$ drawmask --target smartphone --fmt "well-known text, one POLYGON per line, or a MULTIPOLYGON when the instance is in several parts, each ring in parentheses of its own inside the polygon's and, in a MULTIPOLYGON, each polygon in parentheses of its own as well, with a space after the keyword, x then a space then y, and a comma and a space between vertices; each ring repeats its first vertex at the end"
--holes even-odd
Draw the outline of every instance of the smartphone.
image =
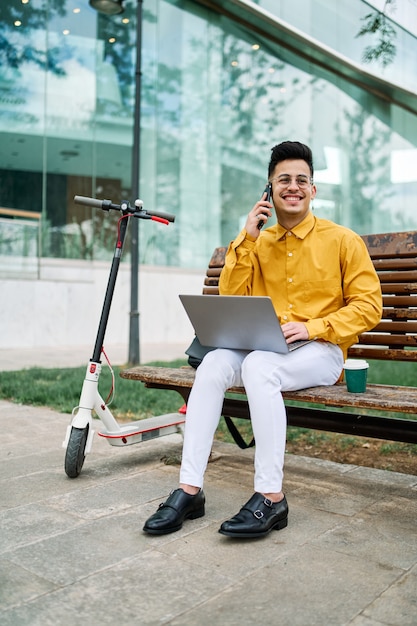
MULTIPOLYGON (((271 203, 272 189, 272 183, 269 182, 265 188, 262 194, 262 198, 265 193, 266 193, 266 200, 271 203)), ((261 230, 265 223, 263 220, 259 220, 258 223, 257 227, 260 231, 261 230)))

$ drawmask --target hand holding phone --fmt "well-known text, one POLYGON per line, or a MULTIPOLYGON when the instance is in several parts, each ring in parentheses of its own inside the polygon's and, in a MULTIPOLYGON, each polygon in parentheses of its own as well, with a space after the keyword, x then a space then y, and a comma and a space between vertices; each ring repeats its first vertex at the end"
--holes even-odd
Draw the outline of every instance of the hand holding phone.
MULTIPOLYGON (((272 190, 272 183, 269 182, 265 188, 263 192, 262 197, 263 199, 263 196, 266 192, 266 201, 271 202, 272 190)), ((263 220, 259 220, 257 226, 258 229, 261 230, 266 222, 263 220)))

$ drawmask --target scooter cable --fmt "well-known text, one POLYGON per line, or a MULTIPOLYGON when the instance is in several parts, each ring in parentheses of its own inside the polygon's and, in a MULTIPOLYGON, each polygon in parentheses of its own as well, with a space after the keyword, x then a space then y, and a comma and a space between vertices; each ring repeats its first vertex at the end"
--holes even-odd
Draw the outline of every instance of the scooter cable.
POLYGON ((111 373, 112 384, 111 385, 110 391, 105 401, 105 406, 110 406, 115 396, 115 375, 109 359, 105 351, 103 345, 101 350, 106 360, 106 361, 111 373))

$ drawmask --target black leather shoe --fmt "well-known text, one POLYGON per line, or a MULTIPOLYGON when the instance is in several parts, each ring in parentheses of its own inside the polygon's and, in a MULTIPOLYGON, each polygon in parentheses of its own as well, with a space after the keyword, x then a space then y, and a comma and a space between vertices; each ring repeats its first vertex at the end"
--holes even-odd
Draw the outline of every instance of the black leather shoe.
POLYGON ((259 493, 255 493, 250 499, 233 518, 224 522, 219 529, 220 533, 231 537, 252 538, 263 537, 272 530, 279 530, 285 528, 288 522, 288 505, 285 496, 280 502, 275 503, 259 493))
POLYGON ((185 519, 195 519, 204 516, 205 512, 205 493, 201 490, 195 495, 186 494, 183 489, 178 488, 171 493, 166 501, 160 504, 158 509, 146 522, 143 528, 144 531, 150 534, 159 535, 171 533, 181 529, 185 519))

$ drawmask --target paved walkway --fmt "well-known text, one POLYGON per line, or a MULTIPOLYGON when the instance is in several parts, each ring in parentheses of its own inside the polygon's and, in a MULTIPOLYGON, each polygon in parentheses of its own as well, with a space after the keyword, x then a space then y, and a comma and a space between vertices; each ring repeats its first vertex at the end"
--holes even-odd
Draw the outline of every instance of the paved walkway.
POLYGON ((216 532, 222 521, 236 512, 252 493, 252 450, 241 451, 235 445, 216 443, 206 477, 206 517, 186 522, 180 532, 160 537, 148 536, 141 531, 144 521, 177 483, 181 436, 177 434, 120 449, 97 436, 79 478, 68 479, 63 469, 64 452, 61 446, 70 417, 47 409, 28 407, 0 401, 1 446, 0 451, 0 625, 5 626, 71 626, 75 624, 128 626, 168 624, 179 626, 202 624, 228 626, 269 624, 287 626, 376 626, 417 625, 417 477, 289 455, 286 460, 285 489, 290 508, 289 527, 256 541, 232 540, 216 532))

